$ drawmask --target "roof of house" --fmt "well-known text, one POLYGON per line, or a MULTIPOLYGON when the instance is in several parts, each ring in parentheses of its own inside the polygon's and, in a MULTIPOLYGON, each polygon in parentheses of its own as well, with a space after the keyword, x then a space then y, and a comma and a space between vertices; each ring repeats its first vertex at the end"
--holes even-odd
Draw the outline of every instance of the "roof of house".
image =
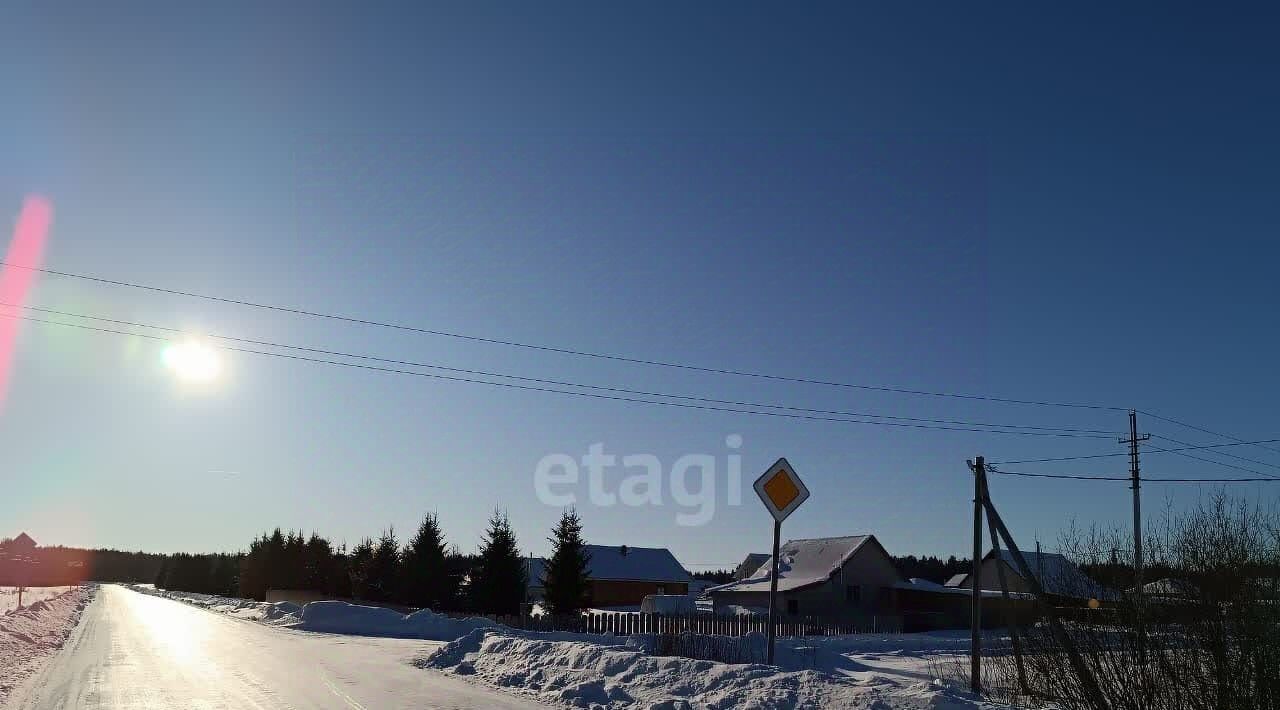
MULTIPOLYGON (((935 582, 919 578, 912 578, 904 582, 899 582, 894 585, 895 589, 929 593, 966 596, 972 596, 972 590, 940 585, 935 582)), ((998 590, 979 590, 979 595, 985 598, 1002 598, 1002 592, 998 590)), ((1034 599, 1033 595, 1022 593, 1010 592, 1009 597, 1016 599, 1034 599)))
MULTIPOLYGON (((584 548, 589 557, 587 575, 592 580, 671 582, 693 582, 692 575, 681 565, 667 548, 639 548, 627 546, 623 555, 623 547, 587 544, 584 548)), ((542 586, 548 562, 545 558, 531 557, 525 559, 529 586, 542 586)))
POLYGON ((24 532, 21 532, 20 534, 8 543, 8 547, 20 547, 33 548, 37 546, 37 543, 28 535, 24 532))
MULTIPOLYGON (((789 540, 779 548, 778 591, 794 590, 825 582, 864 546, 871 545, 879 549, 887 558, 888 554, 873 535, 789 540)), ((749 577, 740 581, 707 589, 707 593, 728 592, 769 592, 771 585, 772 561, 771 556, 749 577)))
POLYGON ((1144 594, 1150 595, 1176 597, 1194 597, 1198 595, 1199 591, 1196 585, 1188 580, 1175 578, 1163 578, 1143 585, 1142 590, 1144 594))
POLYGON ((735 580, 740 580, 748 578, 754 574, 762 565, 770 559, 771 555, 768 553, 749 553, 737 567, 734 573, 735 580))
POLYGON ((647 548, 622 546, 586 545, 585 549, 589 555, 588 568, 588 577, 593 580, 610 580, 672 582, 689 582, 693 577, 676 559, 667 548, 647 548))
POLYGON ((526 559, 527 586, 540 587, 544 585, 544 576, 547 563, 546 559, 537 557, 530 557, 526 559))
MULTIPOLYGON (((1033 575, 1047 593, 1062 596, 1081 598, 1103 598, 1109 595, 1104 588, 1084 574, 1080 569, 1061 554, 1051 553, 1021 552, 1033 575)), ((1000 558, 1012 573, 1022 577, 1011 550, 1000 549, 1000 558)), ((984 579, 982 581, 984 589, 998 588, 998 579, 984 579)), ((968 581, 969 574, 965 574, 957 586, 968 581)), ((983 559, 992 559, 995 551, 991 550, 983 559)), ((947 586, 951 586, 950 580, 947 586)))

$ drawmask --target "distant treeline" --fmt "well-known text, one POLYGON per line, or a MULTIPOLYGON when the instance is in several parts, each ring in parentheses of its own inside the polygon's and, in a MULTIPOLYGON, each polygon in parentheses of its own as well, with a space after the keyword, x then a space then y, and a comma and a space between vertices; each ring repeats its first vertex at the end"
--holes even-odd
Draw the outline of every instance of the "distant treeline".
POLYGON ((164 589, 264 600, 268 589, 312 591, 328 596, 448 611, 476 611, 499 614, 517 614, 524 599, 526 565, 517 548, 516 538, 504 513, 494 513, 477 554, 463 555, 456 545, 447 546, 436 515, 426 516, 412 538, 402 545, 391 528, 375 539, 365 538, 351 548, 337 546, 317 533, 285 532, 278 528, 251 541, 248 553, 195 555, 177 554, 162 559, 150 581, 164 589))
MULTIPOLYGON (((905 578, 920 578, 942 584, 956 574, 970 572, 971 562, 951 556, 945 560, 934 556, 920 557, 909 555, 893 558, 894 564, 905 578)), ((720 570, 696 572, 692 575, 696 579, 722 584, 733 581, 734 570, 722 569, 720 570)))
POLYGON ((123 551, 111 549, 88 549, 54 546, 35 548, 30 561, 17 561, 0 558, 0 586, 57 586, 77 584, 87 581, 134 583, 153 581, 166 556, 161 554, 123 551))
POLYGON ((957 558, 953 555, 944 560, 935 556, 918 557, 911 555, 893 557, 893 561, 901 574, 907 578, 918 578, 942 584, 956 574, 967 573, 971 571, 972 561, 957 558))

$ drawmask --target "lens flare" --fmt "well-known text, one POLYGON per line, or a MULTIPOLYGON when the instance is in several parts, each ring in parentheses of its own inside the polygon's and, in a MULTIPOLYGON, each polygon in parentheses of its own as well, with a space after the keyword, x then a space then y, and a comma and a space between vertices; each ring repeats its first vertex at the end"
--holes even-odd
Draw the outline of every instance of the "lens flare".
POLYGON ((217 378, 221 370, 221 363, 215 349, 194 340, 181 343, 174 343, 165 348, 162 355, 163 363, 180 381, 199 384, 209 382, 217 378))
MULTIPOLYGON (((0 301, 19 307, 24 306, 37 272, 31 269, 40 267, 43 251, 52 220, 52 205, 47 199, 37 196, 31 196, 26 198, 15 225, 12 239, 4 258, 6 264, 0 271, 0 301)), ((9 382, 19 321, 9 317, 0 320, 0 406, 2 406, 9 382)), ((6 314, 11 310, 6 308, 6 314)))

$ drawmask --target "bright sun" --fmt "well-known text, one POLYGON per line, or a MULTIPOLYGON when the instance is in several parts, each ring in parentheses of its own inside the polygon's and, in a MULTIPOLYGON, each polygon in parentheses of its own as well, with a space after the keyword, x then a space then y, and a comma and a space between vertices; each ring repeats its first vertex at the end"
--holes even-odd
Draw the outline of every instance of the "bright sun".
POLYGON ((164 349, 162 357, 165 366, 174 372, 181 381, 193 383, 206 383, 216 378, 222 369, 216 350, 198 342, 172 343, 164 349))

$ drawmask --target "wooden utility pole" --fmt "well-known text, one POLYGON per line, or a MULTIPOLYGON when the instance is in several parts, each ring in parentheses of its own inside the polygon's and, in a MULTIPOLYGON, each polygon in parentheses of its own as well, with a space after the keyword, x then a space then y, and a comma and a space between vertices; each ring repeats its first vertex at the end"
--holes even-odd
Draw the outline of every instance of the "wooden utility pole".
MULTIPOLYGON (((1010 595, 1006 574, 1000 550, 1000 541, 994 518, 987 516, 989 534, 992 539, 992 550, 1001 591, 1002 601, 1006 610, 1006 620, 1012 644, 1017 675, 1019 692, 1025 696, 1030 696, 1030 689, 1024 665, 1020 634, 1017 627, 1017 613, 1010 595)), ((984 470, 982 481, 984 501, 991 501, 984 470)), ((1039 555, 1039 546, 1037 542, 1037 555, 1039 555)))
POLYGON ((973 524, 973 568, 970 576, 971 586, 971 690, 975 693, 980 693, 982 688, 981 678, 981 584, 982 544, 982 520, 985 492, 985 462, 983 456, 977 456, 972 466, 975 484, 973 524))

